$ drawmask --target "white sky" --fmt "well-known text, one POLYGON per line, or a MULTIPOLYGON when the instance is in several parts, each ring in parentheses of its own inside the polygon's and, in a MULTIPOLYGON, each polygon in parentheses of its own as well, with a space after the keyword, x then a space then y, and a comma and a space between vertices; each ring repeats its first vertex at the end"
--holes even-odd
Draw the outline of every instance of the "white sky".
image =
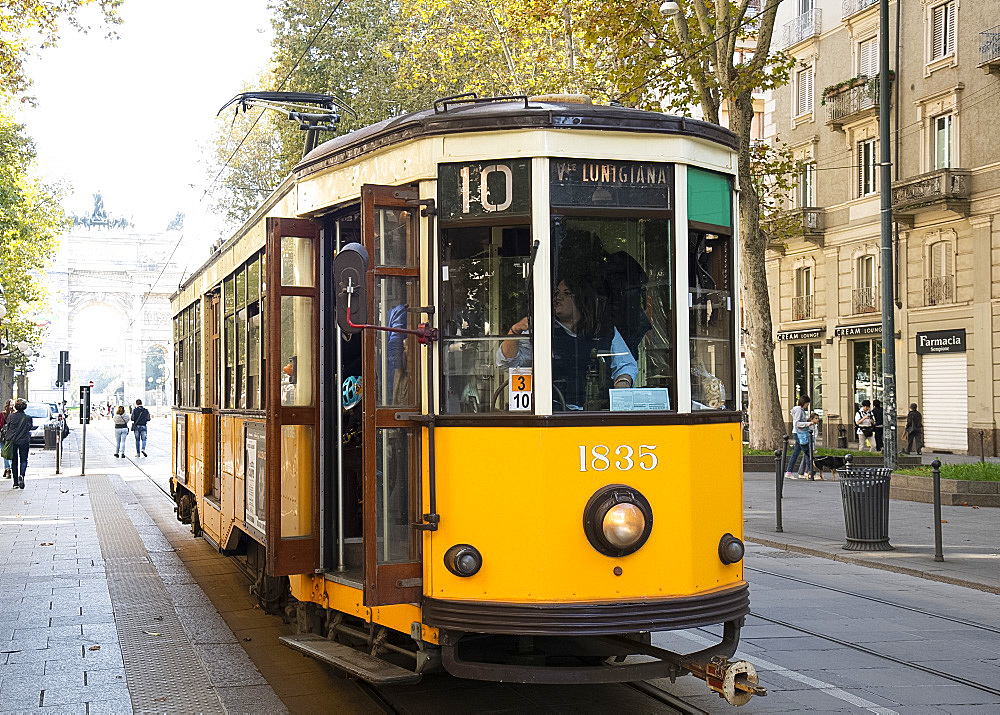
MULTIPOLYGON (((101 191, 109 216, 131 217, 139 230, 162 232, 178 210, 187 215, 183 253, 205 254, 200 250, 214 240, 220 224, 214 217, 203 223, 208 201, 198 203, 210 181, 206 164, 219 108, 258 74, 270 56, 271 31, 267 0, 125 0, 120 12, 124 22, 116 28, 120 39, 106 40, 106 28, 96 27, 87 35, 78 33, 65 23, 58 47, 42 50, 27 68, 34 82, 28 93, 37 98, 37 109, 22 105, 18 117, 37 144, 39 171, 50 180, 66 179, 75 191, 65 204, 69 213, 88 214, 93 210, 92 194, 101 191)), ((174 259, 183 265, 188 257, 179 255, 174 259)), ((229 122, 232 109, 224 115, 229 122)))

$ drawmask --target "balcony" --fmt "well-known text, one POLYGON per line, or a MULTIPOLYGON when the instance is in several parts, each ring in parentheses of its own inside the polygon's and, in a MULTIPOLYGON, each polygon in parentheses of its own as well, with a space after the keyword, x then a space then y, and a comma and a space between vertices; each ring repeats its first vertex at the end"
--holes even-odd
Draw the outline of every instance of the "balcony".
POLYGON ((792 320, 798 321, 810 319, 814 317, 813 306, 813 296, 811 295, 793 297, 792 302, 792 320))
POLYGON ((926 306, 932 306, 953 302, 953 276, 948 275, 929 278, 924 280, 924 298, 926 306))
POLYGON ((874 287, 865 287, 852 290, 852 308, 853 314, 861 314, 878 312, 878 308, 876 290, 874 287))
POLYGON ((828 117, 827 124, 836 130, 841 131, 844 124, 860 120, 877 114, 879 105, 879 93, 880 83, 879 78, 860 77, 849 81, 845 87, 825 92, 823 101, 827 108, 828 117))
POLYGON ((796 222, 803 238, 821 248, 823 247, 823 209, 815 207, 803 207, 787 210, 785 214, 796 222))
POLYGON ((1000 73, 1000 24, 986 31, 980 32, 980 62, 979 66, 983 69, 985 73, 995 72, 1000 73))
POLYGON ((842 19, 845 20, 851 16, 856 14, 870 7, 877 5, 879 0, 842 0, 842 19))
POLYGON ((893 215, 896 220, 912 221, 912 217, 924 212, 938 210, 947 210, 964 217, 968 217, 971 191, 971 171, 964 169, 949 169, 940 169, 893 183, 891 191, 893 215))
POLYGON ((819 35, 821 26, 821 9, 815 8, 800 15, 793 20, 785 24, 783 31, 783 40, 782 49, 786 49, 805 40, 819 35))

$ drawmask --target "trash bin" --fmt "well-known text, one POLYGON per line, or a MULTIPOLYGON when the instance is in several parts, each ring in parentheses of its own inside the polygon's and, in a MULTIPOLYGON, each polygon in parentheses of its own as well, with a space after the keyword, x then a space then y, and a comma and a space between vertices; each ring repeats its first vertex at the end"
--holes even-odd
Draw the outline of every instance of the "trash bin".
POLYGON ((59 437, 60 430, 60 426, 56 424, 46 424, 44 430, 44 449, 48 450, 56 448, 59 437))
POLYGON ((895 549, 889 543, 888 525, 889 521, 889 500, 891 469, 883 467, 873 468, 848 468, 838 471, 843 501, 846 532, 846 542, 843 549, 853 551, 886 551, 895 549))

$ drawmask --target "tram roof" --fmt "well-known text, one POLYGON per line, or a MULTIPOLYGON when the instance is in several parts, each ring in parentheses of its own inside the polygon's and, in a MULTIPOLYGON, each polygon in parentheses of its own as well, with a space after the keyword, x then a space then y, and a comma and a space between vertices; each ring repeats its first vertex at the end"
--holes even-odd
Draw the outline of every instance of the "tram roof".
POLYGON ((385 147, 426 136, 460 133, 528 129, 588 130, 669 134, 704 139, 734 150, 738 147, 738 136, 721 126, 700 120, 661 113, 614 106, 522 97, 445 100, 438 100, 432 108, 392 118, 332 139, 320 145, 304 157, 294 170, 297 179, 385 147))

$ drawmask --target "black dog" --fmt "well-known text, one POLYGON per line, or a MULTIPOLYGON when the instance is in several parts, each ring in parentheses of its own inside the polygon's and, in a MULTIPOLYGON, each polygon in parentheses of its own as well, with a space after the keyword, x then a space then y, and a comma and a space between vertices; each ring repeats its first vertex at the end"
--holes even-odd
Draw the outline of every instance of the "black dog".
POLYGON ((837 470, 845 467, 845 461, 844 457, 838 456, 831 456, 817 456, 813 458, 810 479, 815 479, 818 472, 818 479, 823 480, 823 471, 831 471, 832 477, 836 477, 837 470))

